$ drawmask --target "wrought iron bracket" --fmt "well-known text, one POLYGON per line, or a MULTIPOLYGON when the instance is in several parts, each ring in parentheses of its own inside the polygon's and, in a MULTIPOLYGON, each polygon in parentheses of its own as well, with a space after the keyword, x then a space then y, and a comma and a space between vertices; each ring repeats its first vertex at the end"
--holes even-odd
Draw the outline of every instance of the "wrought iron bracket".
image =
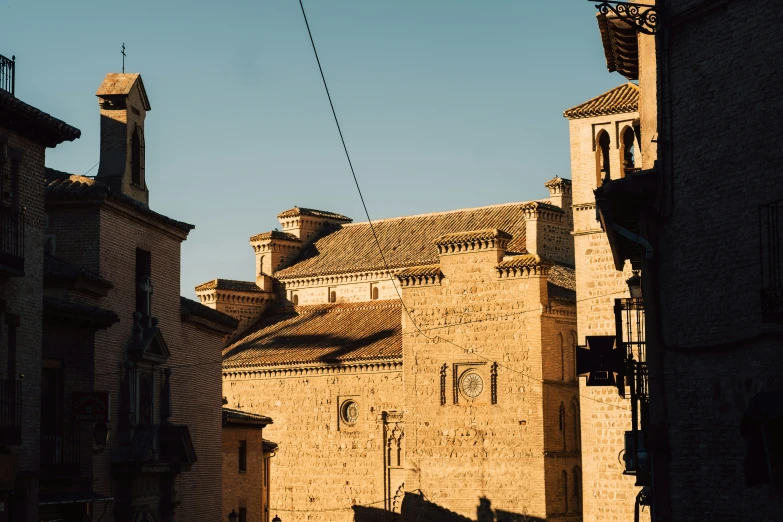
POLYGON ((606 15, 610 13, 616 15, 619 19, 645 34, 654 35, 661 26, 658 8, 654 5, 602 0, 587 0, 597 4, 596 7, 601 14, 606 15))

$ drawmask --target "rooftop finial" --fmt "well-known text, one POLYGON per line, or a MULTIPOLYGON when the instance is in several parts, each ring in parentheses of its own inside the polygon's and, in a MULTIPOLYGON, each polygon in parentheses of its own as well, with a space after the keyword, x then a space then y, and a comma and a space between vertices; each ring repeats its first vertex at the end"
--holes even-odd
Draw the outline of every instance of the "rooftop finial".
POLYGON ((122 73, 125 73, 125 56, 126 58, 125 47, 124 43, 123 41, 121 53, 123 58, 122 59, 122 73))

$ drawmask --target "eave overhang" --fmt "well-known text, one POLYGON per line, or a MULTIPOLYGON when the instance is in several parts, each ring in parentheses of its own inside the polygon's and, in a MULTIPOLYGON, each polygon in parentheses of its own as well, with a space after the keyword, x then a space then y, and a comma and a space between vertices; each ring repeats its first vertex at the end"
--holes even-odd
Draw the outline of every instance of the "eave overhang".
POLYGON ((596 207, 597 217, 608 238, 616 270, 622 271, 626 260, 630 260, 634 270, 641 270, 644 258, 651 259, 653 254, 652 247, 643 234, 642 221, 645 211, 654 200, 657 188, 658 176, 657 170, 653 168, 628 175, 624 178, 610 181, 595 190, 596 207))
POLYGON ((605 14, 598 12, 597 19, 607 63, 608 72, 617 72, 630 80, 639 80, 639 57, 637 33, 636 29, 613 14, 605 14))

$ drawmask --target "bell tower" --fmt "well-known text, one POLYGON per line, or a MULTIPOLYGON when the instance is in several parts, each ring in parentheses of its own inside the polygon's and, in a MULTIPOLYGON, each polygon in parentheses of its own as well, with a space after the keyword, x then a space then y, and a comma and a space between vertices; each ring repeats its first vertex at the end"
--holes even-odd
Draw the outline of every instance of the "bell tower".
POLYGON ((101 122, 100 157, 99 169, 96 179, 108 185, 113 190, 125 194, 146 205, 150 202, 145 175, 145 155, 144 122, 147 112, 151 109, 140 73, 108 73, 96 93, 99 100, 101 122))

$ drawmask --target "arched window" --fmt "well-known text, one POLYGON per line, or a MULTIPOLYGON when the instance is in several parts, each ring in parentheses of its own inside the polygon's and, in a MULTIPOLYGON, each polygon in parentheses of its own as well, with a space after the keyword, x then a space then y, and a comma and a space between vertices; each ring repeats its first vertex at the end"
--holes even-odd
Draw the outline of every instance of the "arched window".
POLYGON ((596 186, 600 187, 605 180, 611 179, 610 170, 610 136, 605 130, 601 130, 596 138, 596 186))
POLYGON ((581 470, 578 466, 575 466, 572 473, 573 475, 574 508, 578 512, 582 512, 582 489, 581 470))
POLYGON ((633 130, 630 126, 626 126, 621 133, 620 160, 622 167, 621 174, 622 178, 638 169, 635 168, 635 135, 633 130))
POLYGON ((330 289, 329 294, 329 302, 332 303, 336 303, 336 291, 330 289))
POLYGON ((570 493, 568 486, 568 473, 564 470, 561 475, 562 485, 562 493, 564 504, 564 508, 563 513, 568 513, 569 509, 569 505, 568 498, 570 493))
POLYGON ((297 306, 299 302, 298 295, 294 293, 292 296, 292 302, 294 306, 297 306))
POLYGON ((560 346, 560 358, 561 380, 564 381, 565 379, 565 348, 564 341, 562 333, 558 333, 559 340, 560 346))
POLYGON ((573 425, 573 447, 575 451, 579 451, 580 447, 580 427, 579 408, 575 398, 571 403, 570 408, 571 417, 573 425))
POLYGON ((379 297, 379 291, 377 286, 373 286, 372 289, 371 299, 373 300, 377 300, 379 297))
POLYGON ((144 187, 144 167, 143 163, 144 159, 143 154, 144 145, 143 132, 140 126, 136 126, 132 135, 131 142, 131 183, 139 187, 144 187))
POLYGON ((563 451, 567 451, 567 445, 566 422, 566 412, 564 404, 561 402, 560 406, 559 415, 559 428, 561 432, 562 436, 563 444, 563 451))

